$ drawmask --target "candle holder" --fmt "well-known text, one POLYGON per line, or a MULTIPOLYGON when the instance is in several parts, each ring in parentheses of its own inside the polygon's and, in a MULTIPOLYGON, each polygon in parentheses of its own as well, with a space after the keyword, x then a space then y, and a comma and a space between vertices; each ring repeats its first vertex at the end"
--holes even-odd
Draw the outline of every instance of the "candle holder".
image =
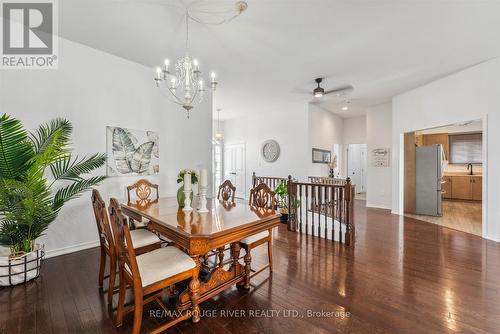
POLYGON ((199 212, 204 213, 209 211, 207 208, 207 201, 206 196, 208 187, 206 186, 200 186, 199 205, 198 213, 199 212))
POLYGON ((183 211, 188 212, 188 211, 192 211, 194 209, 191 206, 191 197, 190 199, 191 190, 184 190, 185 197, 184 202, 184 206, 183 211))

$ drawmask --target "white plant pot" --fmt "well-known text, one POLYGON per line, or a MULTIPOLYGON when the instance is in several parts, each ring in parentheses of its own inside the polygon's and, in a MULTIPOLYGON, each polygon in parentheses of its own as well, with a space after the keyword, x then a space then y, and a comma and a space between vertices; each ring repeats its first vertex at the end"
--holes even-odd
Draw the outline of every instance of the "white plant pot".
POLYGON ((38 245, 37 243, 34 250, 29 253, 14 257, 9 257, 9 252, 3 252, 0 255, 0 286, 8 286, 15 285, 27 282, 39 276, 41 266, 44 256, 44 249, 43 245, 38 245))

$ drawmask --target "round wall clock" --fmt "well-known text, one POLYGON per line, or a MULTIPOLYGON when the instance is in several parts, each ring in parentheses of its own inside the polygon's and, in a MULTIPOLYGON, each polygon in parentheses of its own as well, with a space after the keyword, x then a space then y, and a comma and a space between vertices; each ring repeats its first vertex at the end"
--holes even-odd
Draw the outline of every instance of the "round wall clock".
POLYGON ((263 159, 267 162, 273 162, 277 160, 280 154, 280 147, 277 141, 273 140, 268 140, 263 143, 262 147, 261 152, 263 159))

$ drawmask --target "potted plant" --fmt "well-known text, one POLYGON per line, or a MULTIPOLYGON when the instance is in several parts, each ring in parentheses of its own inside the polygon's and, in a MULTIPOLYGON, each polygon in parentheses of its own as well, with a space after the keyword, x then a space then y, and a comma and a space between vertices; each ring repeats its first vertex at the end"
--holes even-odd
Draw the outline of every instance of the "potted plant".
MULTIPOLYGON (((177 183, 181 185, 180 186, 177 192, 177 199, 179 207, 180 208, 184 208, 184 205, 185 195, 183 191, 183 187, 184 177, 186 173, 192 174, 191 175, 191 181, 192 185, 196 184, 198 181, 198 173, 194 170, 185 169, 180 171, 177 177, 177 183)), ((193 197, 193 193, 192 191, 190 196, 192 201, 193 197)))
MULTIPOLYGON (((287 223, 288 221, 289 211, 288 188, 286 181, 281 181, 274 190, 277 196, 277 205, 281 215, 280 219, 281 223, 287 223)), ((292 208, 297 208, 300 206, 300 202, 297 198, 292 198, 291 202, 292 208)))
POLYGON ((103 180, 105 176, 94 176, 86 178, 82 177, 105 164, 105 154, 95 154, 88 157, 80 157, 73 154, 69 144, 73 126, 66 119, 56 119, 48 123, 40 125, 37 130, 29 135, 20 121, 4 114, 0 118, 0 245, 10 250, 0 258, 0 285, 12 285, 25 282, 38 276, 43 255, 43 246, 36 243, 37 239, 44 234, 48 227, 57 217, 64 204, 78 196, 103 180))

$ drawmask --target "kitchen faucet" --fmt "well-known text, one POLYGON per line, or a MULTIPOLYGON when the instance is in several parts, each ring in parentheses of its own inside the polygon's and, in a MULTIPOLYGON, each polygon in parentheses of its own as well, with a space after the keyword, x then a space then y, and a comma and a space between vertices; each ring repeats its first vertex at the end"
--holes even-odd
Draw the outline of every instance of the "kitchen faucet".
POLYGON ((473 175, 473 167, 472 163, 469 163, 467 166, 467 170, 471 171, 469 173, 469 175, 473 175))

